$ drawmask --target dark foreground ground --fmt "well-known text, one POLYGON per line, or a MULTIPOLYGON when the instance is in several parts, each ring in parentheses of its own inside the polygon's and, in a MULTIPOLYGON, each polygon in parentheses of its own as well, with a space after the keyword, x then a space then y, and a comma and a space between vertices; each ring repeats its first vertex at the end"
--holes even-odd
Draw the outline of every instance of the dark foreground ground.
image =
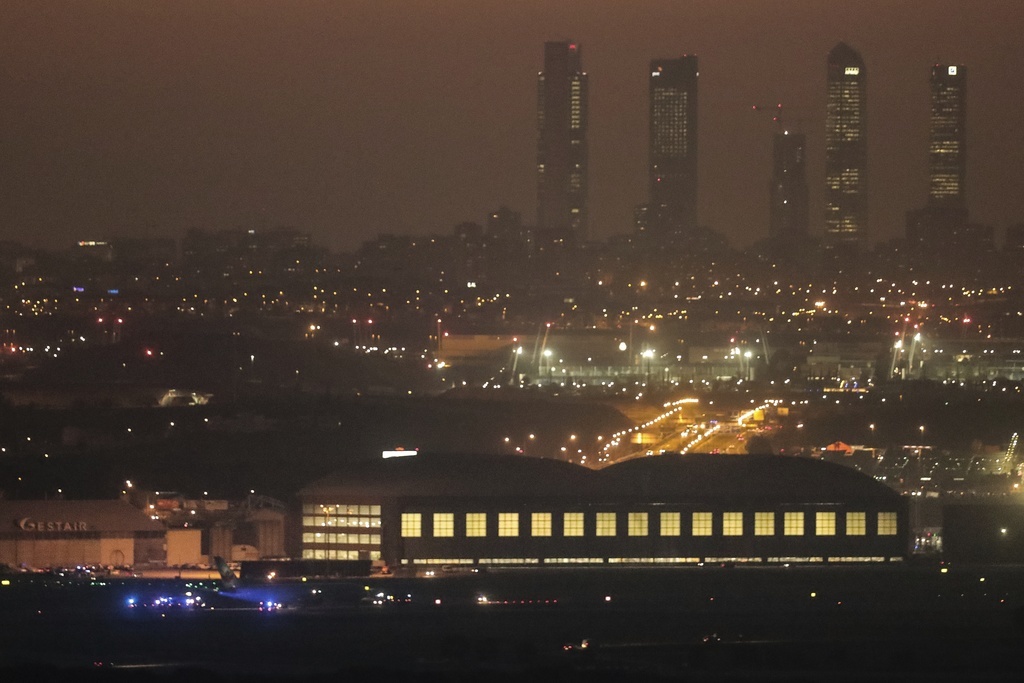
POLYGON ((293 599, 291 607, 269 612, 182 582, 53 583, 16 577, 0 589, 0 681, 47 680, 255 681, 260 680, 584 681, 641 680, 1018 680, 1024 672, 1024 568, 897 566, 892 567, 710 568, 627 570, 525 570, 419 579, 386 579, 308 584, 311 598, 293 599), (130 597, 145 603, 157 595, 182 595, 189 590, 206 597, 208 608, 128 607, 130 597))

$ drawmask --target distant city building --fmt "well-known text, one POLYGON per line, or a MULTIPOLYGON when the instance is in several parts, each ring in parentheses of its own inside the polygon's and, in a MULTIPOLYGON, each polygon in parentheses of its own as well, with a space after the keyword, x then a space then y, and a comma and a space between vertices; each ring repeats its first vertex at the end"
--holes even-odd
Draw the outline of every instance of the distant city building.
POLYGON ((806 173, 806 139, 804 134, 786 132, 774 134, 773 143, 773 152, 772 175, 770 182, 770 235, 775 241, 792 242, 806 238, 808 231, 808 191, 806 173))
POLYGON ((487 219, 487 234, 492 237, 496 238, 515 239, 521 239, 523 235, 522 217, 520 213, 503 206, 490 214, 487 219))
POLYGON ((991 229, 970 225, 965 193, 966 165, 966 112, 965 71, 963 66, 937 64, 932 67, 930 80, 931 100, 928 162, 929 178, 929 194, 927 204, 924 208, 907 212, 906 228, 908 243, 919 253, 933 254, 941 252, 958 259, 965 249, 969 252, 977 251, 980 246, 986 251, 992 247, 991 229))
POLYGON ((574 41, 545 42, 544 70, 538 74, 538 146, 537 163, 538 197, 537 223, 540 230, 571 231, 580 241, 587 238, 587 75, 582 71, 580 45, 574 41))
POLYGON ((1008 251, 1020 252, 1024 251, 1024 222, 1007 227, 1006 231, 1004 245, 1004 249, 1008 251))
POLYGON ((827 66, 826 161, 826 194, 825 243, 832 247, 860 247, 866 240, 868 224, 867 200, 866 77, 865 65, 859 53, 844 43, 839 43, 828 55, 827 66))
POLYGON ((182 241, 182 262, 186 272, 211 274, 221 277, 262 272, 269 274, 290 274, 310 272, 322 261, 324 250, 313 245, 310 234, 287 228, 276 228, 267 230, 241 229, 211 232, 194 228, 188 230, 182 241))
POLYGON ((656 59, 651 61, 649 72, 649 171, 650 203, 646 209, 645 228, 657 242, 677 243, 678 238, 694 232, 697 227, 697 186, 698 60, 696 56, 684 56, 676 59, 656 59))
POLYGON ((966 158, 966 80, 964 67, 959 65, 945 65, 937 64, 932 67, 931 78, 931 107, 929 153, 929 204, 963 206, 965 202, 966 158))

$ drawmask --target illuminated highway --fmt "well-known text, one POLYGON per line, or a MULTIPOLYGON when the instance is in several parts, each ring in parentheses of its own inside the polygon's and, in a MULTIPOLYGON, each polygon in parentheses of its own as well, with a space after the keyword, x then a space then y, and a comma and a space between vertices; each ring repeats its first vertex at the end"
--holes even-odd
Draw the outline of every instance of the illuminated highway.
POLYGON ((631 429, 611 435, 602 450, 598 465, 604 465, 625 460, 664 453, 688 453, 692 452, 734 454, 745 454, 747 450, 747 439, 759 431, 763 424, 764 410, 779 403, 774 400, 767 401, 738 415, 723 420, 720 413, 701 409, 699 402, 694 398, 664 404, 662 413, 651 416, 631 429))

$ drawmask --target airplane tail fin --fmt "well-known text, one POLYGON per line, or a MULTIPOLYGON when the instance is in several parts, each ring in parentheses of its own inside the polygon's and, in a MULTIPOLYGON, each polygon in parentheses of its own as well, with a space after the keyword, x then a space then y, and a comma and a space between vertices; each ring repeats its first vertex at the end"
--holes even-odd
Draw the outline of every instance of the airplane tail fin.
POLYGON ((219 556, 215 556, 214 559, 215 566, 220 574, 222 582, 225 588, 231 589, 237 587, 238 578, 232 569, 231 569, 223 558, 219 556))

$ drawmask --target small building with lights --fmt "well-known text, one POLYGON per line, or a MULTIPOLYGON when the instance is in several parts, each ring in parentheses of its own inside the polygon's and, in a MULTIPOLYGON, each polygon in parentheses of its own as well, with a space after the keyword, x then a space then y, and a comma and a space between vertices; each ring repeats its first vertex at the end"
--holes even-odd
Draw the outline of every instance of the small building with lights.
POLYGON ((709 563, 878 563, 900 561, 909 553, 907 502, 885 485, 855 470, 815 459, 762 455, 667 454, 630 460, 597 470, 561 461, 512 456, 418 454, 413 456, 354 463, 299 492, 302 503, 302 557, 309 559, 373 559, 394 568, 518 566, 658 566, 709 563))
POLYGON ((0 500, 0 563, 12 567, 39 568, 69 567, 90 565, 123 566, 154 562, 164 563, 166 555, 166 526, 123 500, 0 500))

